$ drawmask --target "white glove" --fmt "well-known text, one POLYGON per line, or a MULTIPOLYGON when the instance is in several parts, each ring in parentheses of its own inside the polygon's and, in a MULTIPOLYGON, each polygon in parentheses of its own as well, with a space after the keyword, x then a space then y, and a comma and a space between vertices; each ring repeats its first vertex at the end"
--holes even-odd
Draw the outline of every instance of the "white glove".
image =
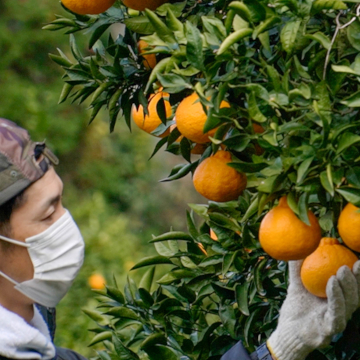
POLYGON ((351 317, 354 311, 359 307, 360 295, 360 261, 356 262, 353 267, 353 272, 346 266, 341 267, 336 274, 329 279, 326 289, 327 299, 317 297, 308 292, 303 285, 300 276, 300 269, 303 261, 289 261, 289 281, 288 294, 281 308, 277 328, 271 335, 267 341, 267 345, 274 358, 281 360, 303 360, 312 351, 320 347, 328 345, 334 335, 344 331, 347 322, 351 317))

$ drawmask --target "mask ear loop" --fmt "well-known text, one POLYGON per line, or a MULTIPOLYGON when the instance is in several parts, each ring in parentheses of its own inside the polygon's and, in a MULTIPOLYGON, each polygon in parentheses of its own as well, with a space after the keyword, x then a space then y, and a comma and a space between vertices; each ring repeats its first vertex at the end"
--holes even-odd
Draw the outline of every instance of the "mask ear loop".
POLYGON ((1 271, 0 272, 0 276, 4 277, 6 279, 10 282, 14 284, 15 285, 19 285, 19 283, 12 279, 7 275, 1 271))
MULTIPOLYGON (((4 236, 0 235, 0 240, 1 240, 17 245, 27 248, 29 248, 30 244, 25 243, 20 241, 11 239, 4 236)), ((4 277, 6 279, 15 285, 19 285, 19 283, 12 279, 7 275, 0 270, 0 276, 4 277)))
POLYGON ((16 245, 28 248, 30 247, 30 244, 26 243, 20 241, 5 237, 5 236, 0 235, 0 240, 2 240, 16 245))

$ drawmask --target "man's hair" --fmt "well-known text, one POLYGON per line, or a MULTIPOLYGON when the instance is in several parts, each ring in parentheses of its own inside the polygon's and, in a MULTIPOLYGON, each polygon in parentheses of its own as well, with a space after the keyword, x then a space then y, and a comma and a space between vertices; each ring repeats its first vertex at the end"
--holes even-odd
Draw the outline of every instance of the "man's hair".
MULTIPOLYGON (((11 237, 11 230, 10 219, 13 211, 20 207, 25 201, 25 197, 24 193, 25 189, 18 194, 12 198, 2 205, 0 207, 0 235, 7 237, 11 237)), ((12 244, 7 242, 0 239, 0 246, 2 250, 8 249, 12 244)))

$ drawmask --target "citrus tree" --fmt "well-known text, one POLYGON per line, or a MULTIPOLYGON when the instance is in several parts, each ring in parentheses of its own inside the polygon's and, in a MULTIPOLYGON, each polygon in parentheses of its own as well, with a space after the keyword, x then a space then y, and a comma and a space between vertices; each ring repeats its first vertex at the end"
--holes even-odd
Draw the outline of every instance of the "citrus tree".
MULTIPOLYGON (((187 214, 188 232, 172 231, 152 238, 159 256, 146 258, 133 267, 149 269, 138 286, 130 278, 123 292, 115 285, 100 291, 99 310, 88 313, 98 324, 92 344, 103 342, 105 348, 97 353, 100 359, 219 359, 237 340, 242 340, 249 351, 265 341, 276 326, 278 311, 286 294, 287 281, 286 260, 305 258, 303 250, 314 237, 315 249, 322 236, 354 240, 359 225, 360 187, 359 81, 360 75, 360 6, 356 0, 268 0, 155 2, 128 0, 106 9, 87 8, 85 0, 80 7, 72 7, 72 1, 64 1, 70 14, 44 26, 49 30, 65 30, 70 34, 71 60, 61 52, 49 56, 66 71, 60 101, 89 102, 91 123, 101 108, 108 109, 110 132, 121 117, 131 129, 132 122, 159 139, 152 156, 162 149, 183 159, 163 181, 171 181, 193 174, 195 188, 210 201, 206 204, 189 204, 191 210, 187 214), (282 235, 295 240, 304 227, 307 231, 299 250, 292 244, 286 245, 297 254, 270 257, 264 250, 268 239, 275 240, 275 247, 281 246, 282 235), (264 233, 266 214, 285 196, 286 209, 264 233), (77 46, 75 35, 88 34, 89 51, 83 54, 77 46), (159 279, 154 275, 156 267, 166 267, 167 273, 159 279), (350 216, 342 211, 347 203, 354 207, 350 216), (338 222, 341 213, 344 232, 339 235, 338 222), (116 34, 108 28, 120 23, 116 34)), ((334 337, 331 346, 309 354, 309 359, 359 359, 360 355, 359 313, 355 312, 344 333, 334 337)), ((113 2, 104 1, 108 8, 113 2)))

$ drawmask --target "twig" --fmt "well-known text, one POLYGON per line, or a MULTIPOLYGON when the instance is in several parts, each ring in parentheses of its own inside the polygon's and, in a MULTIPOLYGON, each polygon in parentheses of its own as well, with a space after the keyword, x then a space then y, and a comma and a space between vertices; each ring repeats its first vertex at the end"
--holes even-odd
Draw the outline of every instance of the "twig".
POLYGON ((323 80, 325 80, 326 76, 326 72, 330 57, 330 54, 335 41, 338 34, 339 30, 343 29, 347 27, 355 21, 360 15, 360 3, 356 8, 356 16, 352 17, 350 21, 342 25, 341 26, 340 20, 340 16, 344 14, 344 10, 340 10, 339 14, 336 17, 336 23, 337 25, 334 34, 332 38, 331 43, 326 55, 323 73, 323 80))

